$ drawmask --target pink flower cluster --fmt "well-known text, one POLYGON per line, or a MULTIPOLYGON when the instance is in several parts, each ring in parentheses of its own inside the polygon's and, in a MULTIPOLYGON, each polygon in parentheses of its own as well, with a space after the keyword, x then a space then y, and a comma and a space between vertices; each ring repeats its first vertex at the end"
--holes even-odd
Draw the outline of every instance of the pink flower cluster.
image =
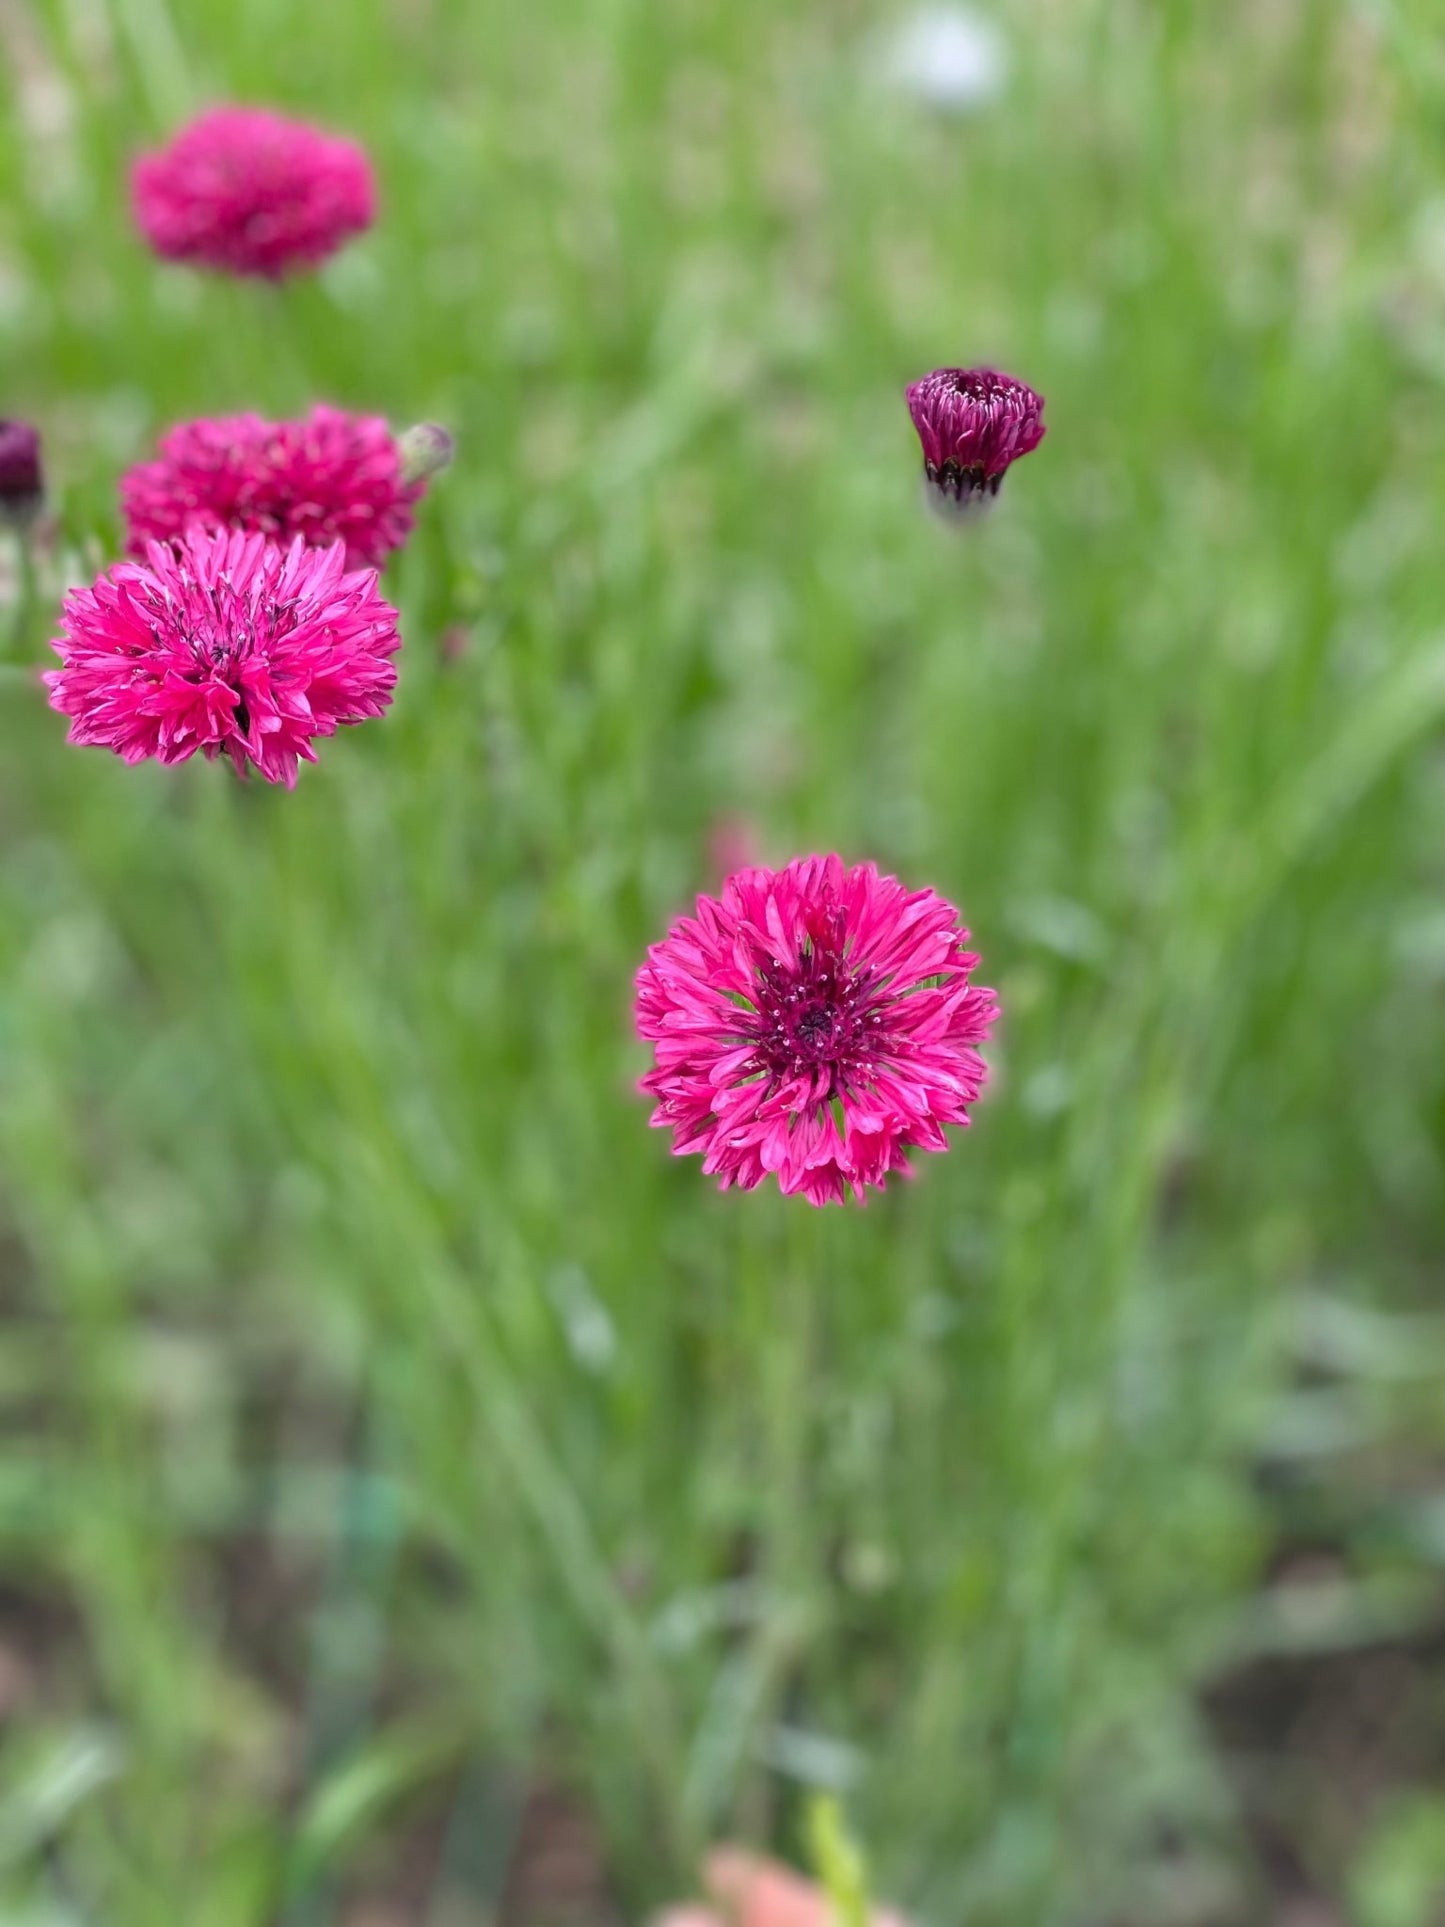
POLYGON ((883 1187, 889 1174, 908 1171, 908 1153, 947 1149, 946 1126, 964 1124, 987 1076, 979 1050, 996 1017, 995 993, 969 982, 976 961, 954 906, 930 890, 910 891, 870 863, 848 868, 833 854, 795 860, 779 871, 750 868, 727 880, 720 898, 699 897, 695 916, 682 918, 650 952, 637 980, 636 1018, 639 1034, 653 1045, 655 1065, 641 1085, 657 1101, 652 1123, 673 1132, 675 1154, 699 1153, 721 1187, 753 1188, 774 1173, 781 1189, 820 1205, 883 1187))
MULTIPOLYGON (((391 703, 399 638, 396 611, 379 595, 375 570, 409 536, 427 477, 450 458, 451 438, 430 424, 396 439, 382 419, 317 405, 302 421, 269 422, 254 414, 195 420, 170 429, 156 457, 124 475, 121 492, 131 558, 67 597, 54 649, 63 666, 46 676, 52 707, 70 719, 70 742, 107 747, 127 761, 182 762, 198 753, 290 787, 318 739, 383 712, 391 703)), ((369 161, 358 145, 252 107, 217 107, 190 123, 165 150, 138 160, 132 178, 137 219, 157 251, 167 257, 268 279, 317 264, 374 218, 375 192, 369 161)), ((21 424, 0 424, 0 465, 38 492, 38 438, 21 424)))
MULTIPOLYGON (((121 485, 131 558, 67 597, 48 683, 52 707, 70 719, 70 742, 106 747, 130 763, 220 757, 289 788, 319 739, 386 711, 395 690, 398 614, 378 593, 376 567, 408 537, 426 477, 451 457, 446 431, 426 424, 397 441, 381 419, 317 405, 303 420, 272 422, 252 413, 179 423, 121 485)), ((718 897, 706 896, 652 948, 636 980, 636 1024, 654 1059, 641 1087, 656 1101, 652 1124, 672 1131, 674 1154, 699 1153, 721 1188, 753 1189, 773 1174, 781 1190, 822 1206, 884 1187, 918 1152, 946 1150, 948 1127, 966 1125, 988 1075, 980 1050, 998 1016, 995 992, 971 982, 977 960, 955 907, 930 889, 911 890, 870 863, 847 867, 838 855, 800 857, 778 871, 753 865, 734 826, 718 847, 738 858, 718 897)), ((375 190, 367 157, 353 144, 260 109, 221 107, 204 114, 133 172, 137 219, 163 256, 270 279, 317 264, 374 218, 375 190)), ((943 368, 907 389, 931 488, 956 509, 991 499, 1008 467, 1043 439, 1042 398, 1024 383, 990 369, 943 368)), ((0 424, 0 492, 39 491, 38 440, 23 424, 0 424)), ((810 1917, 811 1896, 774 1867, 745 1868, 747 1893, 776 1896, 774 1913, 810 1917)))

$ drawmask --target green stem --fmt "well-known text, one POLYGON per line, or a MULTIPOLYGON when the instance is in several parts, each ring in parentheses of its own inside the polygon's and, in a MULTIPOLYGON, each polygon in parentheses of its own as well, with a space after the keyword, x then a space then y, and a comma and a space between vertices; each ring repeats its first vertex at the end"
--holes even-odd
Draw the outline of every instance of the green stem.
POLYGON ((742 1228, 743 1364, 756 1377, 761 1403, 762 1452, 754 1473, 758 1483, 758 1567, 763 1601, 741 1672, 748 1696, 746 1714, 738 1723, 735 1757, 734 1822, 742 1836, 764 1838, 771 1830, 770 1780, 764 1768, 748 1773, 748 1760, 757 1758, 758 1742, 777 1718, 791 1673, 814 1628, 814 1601, 807 1552, 808 1470, 816 1282, 821 1225, 803 1199, 759 1198, 742 1228))

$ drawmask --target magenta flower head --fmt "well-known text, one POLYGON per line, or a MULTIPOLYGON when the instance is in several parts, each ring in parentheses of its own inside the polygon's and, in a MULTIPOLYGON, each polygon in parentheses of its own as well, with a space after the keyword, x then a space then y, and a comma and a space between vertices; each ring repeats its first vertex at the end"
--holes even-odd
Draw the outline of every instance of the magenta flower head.
POLYGON ((132 198, 139 227, 162 258, 232 273, 274 279, 319 266, 352 236, 370 227, 375 215, 375 183, 368 158, 358 144, 269 111, 221 105, 199 115, 162 150, 139 157, 132 171, 132 198))
POLYGON ((17 421, 0 421, 0 521, 15 527, 23 527, 33 520, 42 503, 44 495, 40 439, 36 430, 28 424, 17 421))
POLYGON ((399 640, 396 611, 378 595, 375 571, 346 572, 343 545, 310 550, 299 537, 284 549, 258 534, 193 529, 178 543, 149 545, 144 563, 123 562, 65 599, 60 635, 51 643, 64 666, 46 674, 52 708, 71 719, 70 742, 109 748, 131 764, 153 756, 165 764, 225 754, 242 775, 252 766, 268 781, 294 785, 300 760, 314 761, 313 740, 382 713, 391 702, 399 640))
POLYGON ((989 369, 939 369, 907 388, 908 408, 922 445, 930 500, 948 513, 965 513, 986 506, 998 492, 1004 473, 1015 460, 1033 450, 1044 436, 1043 398, 1025 383, 989 369))
POLYGON ((674 1132, 674 1154, 700 1153, 721 1187, 755 1188, 771 1171, 785 1194, 801 1192, 815 1205, 841 1201, 908 1169, 909 1151, 947 1149, 945 1126, 965 1123, 987 1075, 979 1050, 997 1016, 996 994, 968 981, 976 962, 954 906, 930 890, 910 891, 870 863, 848 868, 832 854, 796 859, 781 870, 748 869, 728 879, 719 900, 706 896, 653 947, 637 978, 636 1020, 640 1035, 654 1045, 655 1065, 641 1085, 657 1102, 651 1123, 674 1132))
POLYGON ((253 414, 193 421, 173 427, 161 438, 159 458, 132 468, 122 479, 121 494, 131 555, 143 555, 148 541, 173 539, 194 524, 210 530, 232 528, 264 534, 284 544, 298 535, 311 547, 345 543, 348 567, 379 566, 412 532, 414 506, 425 492, 425 477, 403 467, 404 449, 383 420, 317 405, 303 420, 271 423, 253 414))

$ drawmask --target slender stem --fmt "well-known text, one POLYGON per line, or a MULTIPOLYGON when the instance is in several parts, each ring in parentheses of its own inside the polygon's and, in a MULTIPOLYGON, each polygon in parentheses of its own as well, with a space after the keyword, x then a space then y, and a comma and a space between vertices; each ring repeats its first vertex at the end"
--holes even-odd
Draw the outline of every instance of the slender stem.
POLYGON ((5 642, 5 654, 17 657, 21 652, 28 615, 31 582, 24 534, 20 529, 0 527, 0 575, 12 577, 15 592, 5 642))
POLYGON ((791 1670, 812 1626, 813 1612, 803 1521, 806 1517, 814 1329, 815 1272, 818 1260, 818 1216, 801 1198, 755 1200, 763 1208, 744 1225, 743 1296, 745 1323, 743 1351, 756 1370, 761 1393, 762 1461, 759 1467, 759 1566, 765 1601, 750 1641, 746 1667, 752 1702, 740 1728, 734 1818, 743 1836, 764 1838, 770 1830, 771 1793, 765 1772, 747 1773, 748 1758, 756 1756, 759 1739, 778 1716, 791 1670))

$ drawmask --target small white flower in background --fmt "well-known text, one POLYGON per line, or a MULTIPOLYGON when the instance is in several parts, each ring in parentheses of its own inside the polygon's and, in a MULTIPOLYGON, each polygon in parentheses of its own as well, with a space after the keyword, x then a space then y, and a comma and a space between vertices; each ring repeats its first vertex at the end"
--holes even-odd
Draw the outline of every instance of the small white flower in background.
POLYGON ((935 108, 964 113, 988 104, 1001 93, 1009 69, 1009 48, 1001 31, 989 17, 969 6, 926 5, 903 18, 883 45, 883 71, 890 84, 935 108))

